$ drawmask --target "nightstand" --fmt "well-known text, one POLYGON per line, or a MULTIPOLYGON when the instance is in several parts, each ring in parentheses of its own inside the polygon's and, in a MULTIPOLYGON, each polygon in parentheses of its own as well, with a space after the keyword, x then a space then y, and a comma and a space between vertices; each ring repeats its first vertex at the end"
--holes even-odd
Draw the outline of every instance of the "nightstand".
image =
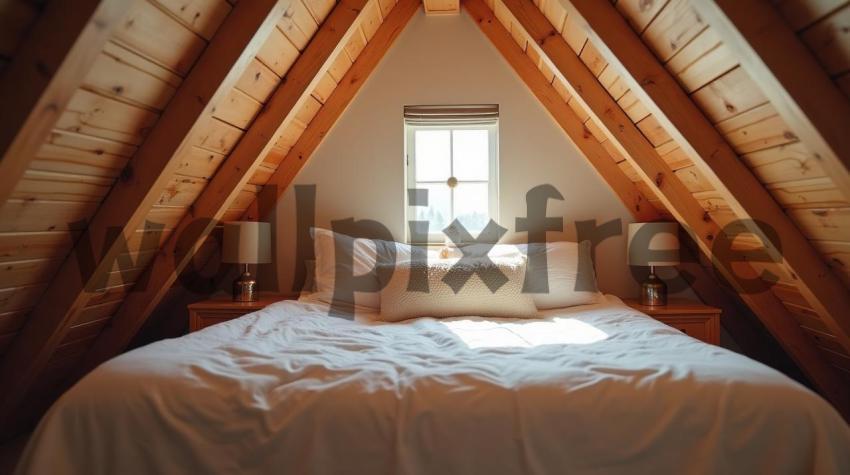
POLYGON ((268 305, 279 301, 294 298, 283 294, 261 292, 258 300, 254 302, 236 302, 229 296, 214 297, 210 299, 197 302, 188 305, 189 315, 189 331, 193 332, 215 324, 234 319, 249 313, 260 310, 268 305))
POLYGON ((654 318, 659 321, 677 329, 690 336, 710 344, 719 345, 720 341, 720 317, 722 310, 718 308, 709 306, 701 303, 682 299, 669 299, 667 306, 656 306, 652 307, 641 305, 637 299, 624 299, 624 303, 633 308, 654 318))

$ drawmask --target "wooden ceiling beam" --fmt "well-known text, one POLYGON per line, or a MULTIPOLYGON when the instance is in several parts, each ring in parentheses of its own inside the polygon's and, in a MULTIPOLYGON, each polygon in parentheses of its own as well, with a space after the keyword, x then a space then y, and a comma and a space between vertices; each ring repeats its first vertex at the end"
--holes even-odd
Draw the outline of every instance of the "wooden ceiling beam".
POLYGON ((783 119, 817 159, 844 197, 850 200, 850 103, 809 50, 786 23, 775 8, 765 1, 713 0, 691 2, 692 6, 706 19, 724 43, 741 62, 741 66, 758 84, 761 92, 767 97, 783 119))
MULTIPOLYGON (((306 163, 327 135, 330 130, 357 94, 360 89, 377 66, 389 48, 419 8, 419 0, 399 0, 373 37, 362 51, 323 105, 271 176, 260 193, 268 193, 273 190, 277 195, 268 197, 272 203, 282 195, 299 171, 306 163)), ((259 204, 259 197, 250 206, 242 219, 255 220, 260 219, 259 204)))
MULTIPOLYGON (((268 102, 232 152, 180 222, 146 271, 147 276, 139 280, 147 284, 130 292, 105 330, 99 335, 85 359, 83 370, 88 370, 122 351, 127 346, 194 256, 196 250, 207 238, 238 194, 242 190, 273 146, 274 142, 315 88, 338 54, 342 53, 349 38, 359 30, 359 19, 368 2, 378 0, 343 0, 338 3, 291 68, 268 102)), ((407 17, 403 18, 409 8, 404 7, 410 0, 403 0, 390 13, 366 47, 385 51, 390 42, 384 32, 406 22, 407 17)), ((367 53, 364 48, 357 60, 367 53)))
MULTIPOLYGON (((538 8, 529 0, 497 0, 505 5, 514 22, 525 30, 532 40, 531 44, 555 66, 556 73, 567 81, 573 95, 591 115, 603 125, 608 136, 634 167, 643 180, 656 194, 666 207, 684 227, 726 280, 735 286, 741 297, 760 317, 766 326, 824 395, 846 418, 850 418, 850 391, 841 382, 836 369, 832 367, 777 298, 767 290, 756 293, 747 288, 746 281, 760 275, 749 265, 741 262, 732 269, 732 263, 716 258, 712 250, 713 243, 720 230, 693 196, 611 96, 538 8)), ((467 0, 479 2, 484 0, 467 0)))
MULTIPOLYGON (((770 258, 790 270, 798 289, 844 348, 850 353, 850 293, 835 273, 831 271, 818 252, 705 116, 673 77, 629 26, 625 19, 610 3, 593 0, 571 0, 574 13, 582 19, 575 22, 585 26, 590 37, 606 59, 623 73, 623 79, 659 122, 690 157, 700 172, 729 206, 746 229, 760 237, 770 258)), ((834 134, 843 136, 850 152, 850 137, 847 120, 834 134)), ((752 8, 743 5, 755 5, 761 2, 736 2, 728 10, 737 12, 739 8, 751 13, 752 8)), ((832 110, 837 110, 840 103, 850 110, 850 103, 836 90, 838 97, 832 110)), ((715 11, 714 2, 692 2, 702 5, 701 9, 715 11)), ((755 76, 763 90, 762 76, 755 76)), ((743 22, 749 24, 759 19, 749 18, 743 22)), ((829 88, 836 89, 826 77, 829 88)), ((818 95, 822 91, 815 91, 808 96, 818 95)), ((828 156, 823 156, 822 161, 829 161, 828 156)))
POLYGON ((464 2, 464 9, 473 19, 504 58, 565 133, 576 147, 588 160, 601 177, 617 195, 635 219, 639 221, 651 221, 661 219, 660 215, 632 181, 626 175, 598 140, 592 134, 550 82, 546 79, 532 59, 519 46, 508 31, 496 20, 493 12, 482 2, 464 2))
POLYGON ((115 25, 119 23, 132 5, 132 0, 81 0, 73 2, 64 1, 48 2, 23 44, 0 77, 0 102, 3 106, 3 112, 0 116, 0 205, 7 200, 38 150, 48 137, 73 94, 82 83, 115 25))
MULTIPOLYGON (((545 77, 534 62, 516 42, 510 32, 496 19, 493 11, 480 1, 465 0, 464 8, 491 42, 564 131, 575 145, 590 162, 601 177, 618 196, 623 204, 638 223, 664 219, 661 215, 627 176, 610 155, 590 132, 554 87, 545 77)), ((761 337, 772 338, 763 334, 753 335, 757 332, 745 318, 755 319, 753 315, 744 316, 739 314, 746 311, 742 303, 733 302, 732 298, 723 291, 716 279, 696 261, 689 265, 684 258, 683 263, 694 280, 694 290, 703 300, 724 310, 722 322, 740 346, 764 362, 776 363, 770 347, 757 340, 761 337)), ((687 249, 683 249, 683 255, 689 255, 687 249)))
POLYGON ((124 247, 121 237, 109 242, 113 230, 121 230, 121 236, 127 237, 140 228, 148 212, 168 184, 179 163, 179 151, 190 144, 193 133, 211 117, 216 105, 223 101, 272 31, 290 3, 282 0, 254 0, 237 4, 225 20, 130 163, 96 212, 74 251, 68 256, 30 316, 25 326, 12 343, 0 367, 0 425, 13 414, 67 332, 75 317, 97 293, 97 284, 112 268, 117 256, 124 247), (95 263, 83 265, 77 258, 93 254, 95 263))

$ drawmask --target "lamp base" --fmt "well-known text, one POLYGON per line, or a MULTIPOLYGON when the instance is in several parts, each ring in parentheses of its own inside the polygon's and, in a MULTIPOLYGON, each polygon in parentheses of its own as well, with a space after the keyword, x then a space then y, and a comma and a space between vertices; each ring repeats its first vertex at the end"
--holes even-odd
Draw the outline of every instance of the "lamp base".
POLYGON ((640 301, 641 305, 650 306, 665 306, 667 303, 667 285, 659 278, 654 274, 654 268, 652 268, 646 281, 641 284, 640 301))
POLYGON ((244 272, 233 282, 233 300, 239 302, 253 302, 258 300, 257 282, 248 271, 246 264, 244 272))

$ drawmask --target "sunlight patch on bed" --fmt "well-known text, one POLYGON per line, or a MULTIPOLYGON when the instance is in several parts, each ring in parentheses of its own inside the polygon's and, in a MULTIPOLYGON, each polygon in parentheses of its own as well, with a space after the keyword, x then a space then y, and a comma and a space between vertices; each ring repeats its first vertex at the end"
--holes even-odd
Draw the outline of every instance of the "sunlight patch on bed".
POLYGON ((590 344, 607 339, 608 334, 601 330, 585 322, 570 318, 556 318, 551 320, 541 321, 509 322, 497 322, 485 320, 453 320, 440 322, 471 349, 484 348, 519 347, 528 348, 545 345, 562 344, 590 344))

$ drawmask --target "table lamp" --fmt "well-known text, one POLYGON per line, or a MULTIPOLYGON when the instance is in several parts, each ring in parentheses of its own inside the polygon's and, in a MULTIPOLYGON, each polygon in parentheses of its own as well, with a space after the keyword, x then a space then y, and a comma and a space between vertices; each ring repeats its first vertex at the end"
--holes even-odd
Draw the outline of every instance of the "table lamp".
POLYGON ((667 286, 655 273, 655 266, 673 266, 679 264, 679 253, 678 224, 674 222, 654 222, 650 223, 635 223, 629 224, 628 233, 628 257, 629 265, 636 266, 650 266, 650 273, 646 280, 641 284, 640 301, 642 305, 653 306, 662 306, 667 304, 667 286))
POLYGON ((258 291, 257 284, 247 268, 249 264, 271 263, 270 228, 270 224, 262 222, 238 221, 224 223, 222 262, 239 264, 243 266, 243 272, 233 283, 233 301, 251 302, 258 299, 258 291))

